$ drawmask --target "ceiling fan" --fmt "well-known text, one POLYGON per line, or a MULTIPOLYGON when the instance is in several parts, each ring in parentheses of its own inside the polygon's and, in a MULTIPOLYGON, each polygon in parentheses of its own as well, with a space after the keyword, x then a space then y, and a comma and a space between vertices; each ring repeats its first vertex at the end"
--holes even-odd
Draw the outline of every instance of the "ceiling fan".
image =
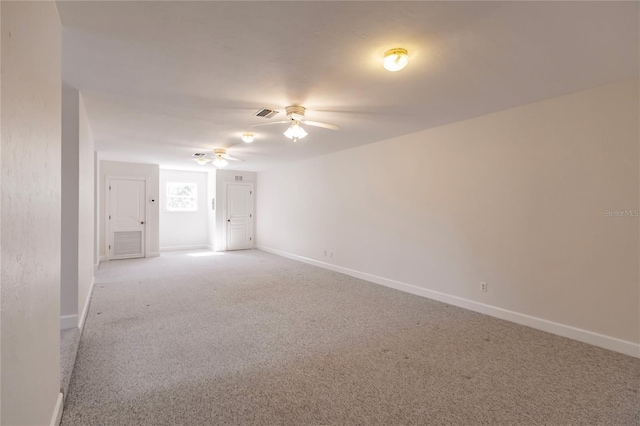
POLYGON ((212 162, 214 166, 221 168, 227 166, 229 161, 235 161, 242 162, 243 160, 234 157, 226 153, 226 148, 215 148, 213 154, 214 160, 206 158, 207 154, 203 153, 194 153, 193 156, 196 157, 196 162, 201 165, 204 165, 210 162, 212 162))
POLYGON ((307 132, 300 126, 302 124, 334 130, 338 130, 339 126, 332 124, 325 123, 307 120, 304 118, 306 109, 302 106, 288 106, 286 109, 287 120, 253 125, 254 127, 278 124, 289 123, 290 125, 284 133, 284 135, 295 142, 307 136, 307 132))

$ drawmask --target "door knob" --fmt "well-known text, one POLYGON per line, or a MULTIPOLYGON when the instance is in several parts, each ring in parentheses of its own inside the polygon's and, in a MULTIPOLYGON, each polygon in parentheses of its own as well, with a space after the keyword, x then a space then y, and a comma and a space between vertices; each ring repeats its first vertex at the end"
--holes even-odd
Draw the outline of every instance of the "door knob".
POLYGON ((143 226, 145 222, 143 221, 140 222, 143 226))
POLYGON ((228 219, 227 222, 230 222, 232 220, 228 219))

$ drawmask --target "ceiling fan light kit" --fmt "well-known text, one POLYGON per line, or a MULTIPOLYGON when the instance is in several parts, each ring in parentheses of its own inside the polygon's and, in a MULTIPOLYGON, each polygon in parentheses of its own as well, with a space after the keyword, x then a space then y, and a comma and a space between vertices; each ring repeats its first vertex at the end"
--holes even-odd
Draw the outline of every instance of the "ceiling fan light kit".
POLYGON ((219 167, 217 168, 222 168, 228 165, 229 164, 228 161, 227 161, 221 157, 216 157, 213 161, 214 166, 219 167))
POLYGON ((254 141, 254 134, 252 133, 244 133, 242 136, 242 138, 243 142, 248 143, 250 143, 254 141))
POLYGON ((394 72, 402 70, 408 63, 408 53, 406 49, 402 48, 393 48, 384 53, 383 67, 389 71, 394 72))
POLYGON ((296 141, 305 137, 309 134, 302 128, 297 120, 292 120, 290 127, 283 133, 287 138, 292 139, 295 143, 296 141))
POLYGON ((232 161, 236 161, 240 162, 244 161, 230 155, 226 153, 226 148, 215 148, 214 153, 215 158, 213 161, 214 166, 221 168, 225 167, 229 164, 227 160, 232 161))
POLYGON ((234 157, 228 154, 227 153, 225 148, 215 148, 213 151, 213 160, 206 158, 208 154, 201 152, 197 152, 192 155, 195 159, 196 162, 200 165, 205 165, 211 163, 218 168, 222 168, 228 165, 229 161, 233 161, 242 162, 243 160, 234 157))
POLYGON ((301 125, 303 124, 311 126, 320 127, 333 130, 338 130, 339 126, 333 124, 311 121, 305 119, 305 114, 306 110, 304 106, 290 106, 286 107, 287 120, 253 125, 253 127, 287 123, 289 126, 287 130, 283 133, 287 138, 291 139, 295 142, 300 139, 304 138, 308 134, 301 125))

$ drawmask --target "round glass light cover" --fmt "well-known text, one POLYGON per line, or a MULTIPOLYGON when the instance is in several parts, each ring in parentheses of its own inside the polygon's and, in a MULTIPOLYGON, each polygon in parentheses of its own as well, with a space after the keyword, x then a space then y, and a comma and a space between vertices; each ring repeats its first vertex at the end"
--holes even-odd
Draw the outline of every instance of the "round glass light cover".
POLYGON ((385 53, 385 57, 383 63, 384 68, 391 72, 395 72, 400 70, 404 68, 408 63, 408 54, 406 50, 398 48, 399 49, 391 49, 385 53))
POLYGON ((220 167, 220 168, 224 167, 228 165, 228 163, 225 159, 217 157, 213 162, 213 163, 216 167, 220 167))

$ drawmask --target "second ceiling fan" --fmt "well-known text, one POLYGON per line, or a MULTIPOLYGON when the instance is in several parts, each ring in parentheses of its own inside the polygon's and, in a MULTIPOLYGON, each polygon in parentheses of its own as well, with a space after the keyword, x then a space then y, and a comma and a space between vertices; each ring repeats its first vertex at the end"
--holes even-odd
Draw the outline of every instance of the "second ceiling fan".
POLYGON ((213 154, 214 159, 212 160, 207 158, 207 154, 200 152, 194 153, 193 156, 199 165, 205 165, 211 162, 217 167, 222 168, 229 164, 227 160, 233 161, 242 162, 243 160, 233 157, 226 153, 226 148, 215 148, 213 154))
POLYGON ((339 126, 332 124, 325 123, 307 120, 304 118, 306 109, 302 106, 289 106, 285 108, 287 117, 287 120, 267 123, 253 125, 252 127, 289 123, 289 127, 284 133, 284 135, 295 142, 307 136, 307 132, 300 126, 302 124, 334 130, 338 130, 339 126))

